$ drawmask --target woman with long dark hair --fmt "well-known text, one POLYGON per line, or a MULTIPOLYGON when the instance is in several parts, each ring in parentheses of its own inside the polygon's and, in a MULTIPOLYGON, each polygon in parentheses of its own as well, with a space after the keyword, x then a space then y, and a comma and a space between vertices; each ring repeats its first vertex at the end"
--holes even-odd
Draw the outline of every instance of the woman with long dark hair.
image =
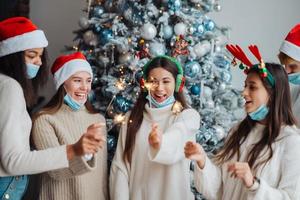
POLYGON ((69 161, 74 159, 75 157, 84 155, 87 153, 95 153, 99 145, 99 141, 91 134, 83 135, 75 144, 63 145, 41 151, 30 151, 30 135, 32 123, 26 108, 34 105, 36 101, 36 92, 39 87, 45 84, 48 76, 46 64, 46 59, 45 47, 49 44, 43 31, 39 30, 29 19, 22 17, 14 17, 0 22, 0 105, 1 109, 0 122, 0 158, 1 162, 0 169, 0 197, 4 199, 12 199, 17 200, 21 198, 26 188, 28 179, 26 174, 33 174, 40 173, 45 171, 68 167, 69 161), (90 145, 89 141, 94 142, 94 145, 90 145))
MULTIPOLYGON (((236 126, 231 130, 223 148, 212 160, 208 158, 200 144, 192 142, 188 142, 185 147, 185 151, 186 157, 196 161, 194 177, 197 190, 204 195, 205 198, 210 199, 238 200, 243 199, 262 199, 266 200, 283 199, 299 199, 300 197, 300 133, 295 124, 296 123, 291 109, 291 100, 288 80, 287 75, 283 67, 279 64, 265 63, 254 65, 244 59, 242 59, 248 66, 245 70, 247 76, 242 94, 245 100, 245 109, 247 116, 236 126)), ((240 52, 235 47, 236 52, 240 52)))
POLYGON ((180 64, 176 59, 166 56, 157 56, 148 62, 143 69, 144 77, 142 82, 146 82, 140 95, 132 111, 127 115, 126 122, 121 128, 116 153, 112 163, 110 179, 110 193, 111 199, 117 200, 122 199, 140 200, 142 199, 155 200, 159 199, 190 200, 194 199, 190 186, 189 161, 184 156, 183 148, 186 141, 191 140, 195 140, 195 135, 200 125, 200 117, 198 112, 188 106, 184 98, 183 91, 184 81, 183 70, 180 64))

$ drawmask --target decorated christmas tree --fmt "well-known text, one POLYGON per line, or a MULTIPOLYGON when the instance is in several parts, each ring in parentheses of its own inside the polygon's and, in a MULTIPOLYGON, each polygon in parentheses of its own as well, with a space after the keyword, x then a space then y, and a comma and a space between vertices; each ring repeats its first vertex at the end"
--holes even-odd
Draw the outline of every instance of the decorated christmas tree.
POLYGON ((208 153, 214 153, 223 143, 229 129, 238 118, 243 101, 239 92, 232 88, 231 83, 230 60, 224 47, 228 40, 228 28, 218 27, 214 20, 208 17, 206 13, 222 10, 218 0, 102 0, 89 0, 87 4, 86 15, 79 19, 80 29, 76 33, 75 43, 71 50, 82 51, 86 56, 93 68, 94 74, 92 93, 90 97, 95 107, 106 116, 109 133, 108 142, 109 160, 111 161, 117 144, 118 124, 122 122, 125 113, 131 109, 140 91, 139 83, 142 76, 142 66, 153 57, 160 55, 168 55, 174 57, 182 64, 186 78, 185 91, 187 99, 191 106, 199 112, 201 117, 201 127, 198 132, 196 139, 208 153))

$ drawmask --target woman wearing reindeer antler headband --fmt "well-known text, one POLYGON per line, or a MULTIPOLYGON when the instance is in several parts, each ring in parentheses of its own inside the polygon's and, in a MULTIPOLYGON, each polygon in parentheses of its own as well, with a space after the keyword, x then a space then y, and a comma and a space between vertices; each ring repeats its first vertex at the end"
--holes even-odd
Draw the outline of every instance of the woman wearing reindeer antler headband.
POLYGON ((257 199, 269 200, 290 199, 300 199, 300 139, 299 130, 295 125, 295 120, 291 110, 290 95, 288 80, 287 75, 281 65, 268 63, 263 62, 256 46, 249 46, 250 50, 261 63, 253 65, 239 46, 227 45, 227 49, 234 55, 234 57, 242 62, 240 66, 247 75, 243 92, 242 94, 246 102, 245 109, 247 116, 236 126, 231 129, 229 136, 223 148, 212 160, 208 158, 200 144, 192 142, 187 142, 185 148, 185 153, 186 157, 197 162, 194 173, 196 189, 200 192, 208 199, 222 199, 226 200, 257 199))

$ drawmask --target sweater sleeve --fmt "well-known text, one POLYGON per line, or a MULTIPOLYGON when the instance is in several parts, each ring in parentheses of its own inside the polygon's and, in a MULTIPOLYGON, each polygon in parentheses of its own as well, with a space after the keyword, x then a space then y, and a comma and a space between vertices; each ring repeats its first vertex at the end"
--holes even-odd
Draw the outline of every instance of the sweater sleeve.
MULTIPOLYGON (((59 140, 57 136, 54 128, 55 126, 54 122, 51 122, 51 121, 47 115, 42 115, 36 119, 33 126, 32 135, 33 140, 35 147, 39 150, 51 148, 55 147, 60 146, 59 140)), ((51 178, 58 179, 58 180, 65 179, 75 176, 83 174, 87 172, 89 172, 95 168, 95 156, 93 156, 93 157, 90 161, 86 161, 83 157, 76 157, 73 159, 69 161, 69 167, 67 168, 60 169, 54 170, 47 172, 51 178)))
POLYGON ((129 170, 128 164, 125 163, 123 159, 123 155, 125 144, 126 134, 126 130, 127 124, 123 124, 121 130, 120 130, 118 142, 114 158, 111 165, 109 183, 110 199, 117 200, 129 200, 129 170))
POLYGON ((30 151, 29 140, 31 125, 31 121, 26 109, 26 104, 21 86, 13 79, 6 79, 0 83, 0 103, 1 107, 0 124, 0 154, 2 173, 0 169, 0 175, 4 173, 4 175, 18 175, 39 173, 50 170, 67 167, 68 163, 66 151, 66 146, 62 146, 42 151, 30 151))
POLYGON ((150 160, 154 162, 160 163, 162 164, 171 165, 185 158, 184 153, 184 146, 186 142, 190 140, 194 141, 196 133, 200 126, 200 118, 199 114, 196 110, 192 109, 185 110, 179 115, 177 120, 163 133, 161 146, 159 150, 155 150, 154 148, 150 147, 149 154, 150 160))
POLYGON ((278 165, 282 166, 280 171, 281 175, 281 179, 277 187, 273 187, 268 184, 267 180, 260 178, 260 183, 258 189, 254 190, 249 189, 248 194, 248 199, 267 200, 289 200, 300 199, 300 172, 299 168, 300 164, 300 136, 298 132, 293 135, 288 136, 282 139, 286 140, 281 148, 285 148, 284 149, 281 155, 284 157, 278 159, 278 165))
POLYGON ((222 172, 221 168, 217 166, 207 157, 206 156, 206 161, 205 165, 203 169, 200 169, 196 163, 195 162, 194 176, 195 186, 198 192, 202 193, 207 199, 219 199, 220 196, 222 192, 222 184, 223 186, 222 179, 222 172))

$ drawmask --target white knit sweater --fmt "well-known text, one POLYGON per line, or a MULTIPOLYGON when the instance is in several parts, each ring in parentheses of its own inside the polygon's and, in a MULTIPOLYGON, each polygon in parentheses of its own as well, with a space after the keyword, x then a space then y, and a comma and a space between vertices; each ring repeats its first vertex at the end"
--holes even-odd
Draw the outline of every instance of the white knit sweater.
POLYGON ((30 151, 29 141, 32 123, 26 109, 26 105, 22 89, 19 83, 15 80, 0 73, 0 152, 0 158, 1 162, 0 169, 0 176, 8 176, 30 174, 38 173, 61 168, 68 167, 68 163, 65 144, 62 146, 41 151, 30 151))
MULTIPOLYGON (((223 164, 219 167, 207 158, 204 169, 202 171, 196 164, 194 175, 196 188, 199 192, 204 194, 205 198, 212 200, 216 199, 229 200, 300 200, 300 137, 299 130, 294 126, 286 126, 281 129, 280 135, 272 146, 273 150, 273 157, 266 164, 264 168, 260 167, 255 175, 261 180, 258 189, 253 188, 247 189, 244 185, 241 180, 231 177, 227 170, 228 163, 235 162, 237 161, 237 156, 235 156, 229 161, 223 164)), ((263 125, 257 124, 255 128, 250 133, 246 140, 240 147, 241 156, 239 162, 245 162, 247 154, 253 144, 261 139, 264 127, 263 125)), ((262 159, 266 158, 266 156, 259 158, 262 159)))
POLYGON ((110 195, 112 200, 190 200, 194 199, 190 186, 190 171, 189 167, 190 161, 184 157, 184 146, 187 140, 195 140, 195 135, 200 125, 200 116, 194 109, 186 109, 177 116, 172 113, 171 108, 172 105, 162 108, 150 108, 147 104, 145 107, 143 121, 136 137, 135 147, 133 152, 131 165, 127 162, 125 163, 122 158, 125 145, 127 123, 123 124, 119 137, 116 153, 111 167, 110 184, 110 195), (153 122, 158 123, 158 127, 162 130, 163 134, 161 148, 157 152, 149 146, 148 139, 149 132, 151 131, 151 126, 153 122))

